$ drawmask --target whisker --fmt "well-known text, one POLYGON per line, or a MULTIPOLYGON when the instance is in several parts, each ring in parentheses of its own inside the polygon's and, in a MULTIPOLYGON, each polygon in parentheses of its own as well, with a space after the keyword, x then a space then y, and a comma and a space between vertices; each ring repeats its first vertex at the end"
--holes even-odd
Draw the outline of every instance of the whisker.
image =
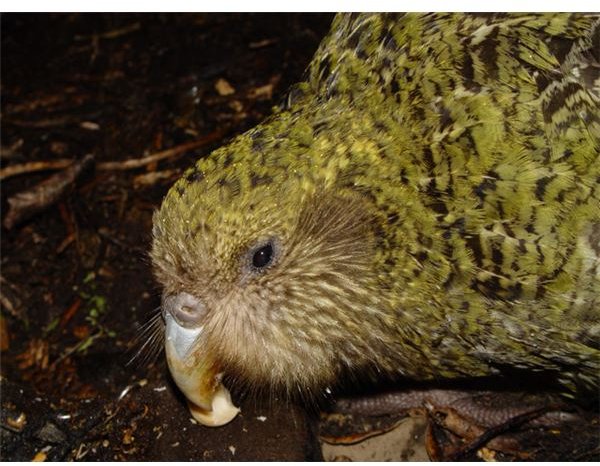
POLYGON ((151 317, 152 318, 141 327, 139 335, 136 337, 136 341, 145 338, 149 334, 153 334, 156 328, 160 328, 159 320, 161 316, 159 312, 155 316, 151 317))
POLYGON ((134 357, 134 358, 139 357, 140 364, 145 365, 154 361, 159 354, 162 349, 163 338, 162 337, 162 330, 160 327, 156 327, 140 348, 134 357))
POLYGON ((163 348, 164 334, 161 311, 160 306, 152 311, 153 315, 149 318, 147 322, 142 325, 138 334, 135 338, 130 351, 134 353, 127 363, 128 366, 134 363, 139 366, 144 366, 156 360, 163 348))

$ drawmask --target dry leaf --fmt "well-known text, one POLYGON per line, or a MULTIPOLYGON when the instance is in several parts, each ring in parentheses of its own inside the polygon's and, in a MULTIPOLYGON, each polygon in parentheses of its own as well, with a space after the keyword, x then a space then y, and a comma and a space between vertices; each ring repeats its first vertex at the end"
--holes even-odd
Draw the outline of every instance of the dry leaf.
POLYGON ((8 425, 14 429, 19 432, 22 431, 27 421, 26 422, 26 417, 25 413, 20 413, 20 415, 15 419, 9 417, 6 421, 8 425))
POLYGON ((32 460, 32 462, 42 462, 46 461, 47 457, 47 453, 43 451, 38 451, 40 452, 37 452, 32 460))
POLYGON ((230 95, 235 93, 235 89, 233 88, 229 82, 222 78, 219 78, 215 84, 215 88, 217 92, 220 96, 225 96, 230 95))

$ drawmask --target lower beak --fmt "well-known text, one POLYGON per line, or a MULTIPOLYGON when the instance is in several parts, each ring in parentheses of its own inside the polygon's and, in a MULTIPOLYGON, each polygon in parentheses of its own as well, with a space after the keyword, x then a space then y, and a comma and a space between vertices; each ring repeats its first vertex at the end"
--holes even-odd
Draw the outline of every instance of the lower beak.
POLYGON ((194 419, 205 426, 220 426, 228 423, 235 418, 240 409, 233 405, 230 394, 221 382, 222 374, 217 363, 198 347, 203 327, 189 329, 181 326, 167 311, 164 315, 166 327, 165 347, 168 366, 174 380, 179 388, 187 398, 190 411, 194 419))

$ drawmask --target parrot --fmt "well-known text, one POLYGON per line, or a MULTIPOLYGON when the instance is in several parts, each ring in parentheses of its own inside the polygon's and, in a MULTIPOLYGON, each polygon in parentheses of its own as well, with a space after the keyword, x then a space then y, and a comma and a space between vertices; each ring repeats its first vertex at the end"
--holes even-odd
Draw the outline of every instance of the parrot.
POLYGON ((292 86, 269 118, 193 164, 171 188, 154 216, 151 255, 155 277, 161 286, 167 360, 174 379, 203 424, 224 424, 238 414, 222 381, 315 399, 348 381, 390 379, 426 381, 502 375, 519 371, 551 375, 569 394, 597 393, 600 385, 600 14, 552 14, 381 13, 337 15, 299 83, 292 86))

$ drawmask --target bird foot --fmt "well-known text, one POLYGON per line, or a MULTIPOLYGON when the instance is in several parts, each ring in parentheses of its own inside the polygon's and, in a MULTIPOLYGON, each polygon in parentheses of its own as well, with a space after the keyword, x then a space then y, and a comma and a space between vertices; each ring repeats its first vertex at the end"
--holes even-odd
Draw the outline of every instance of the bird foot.
POLYGON ((559 396, 552 394, 536 394, 516 392, 499 392, 474 390, 427 389, 385 392, 368 397, 339 399, 334 408, 335 412, 348 413, 364 416, 381 416, 402 412, 415 416, 427 417, 427 431, 425 437, 425 447, 430 458, 436 460, 485 459, 495 459, 498 454, 517 459, 525 460, 532 458, 532 450, 523 447, 522 441, 526 432, 541 429, 558 431, 561 425, 581 419, 573 406, 566 403, 559 396))

